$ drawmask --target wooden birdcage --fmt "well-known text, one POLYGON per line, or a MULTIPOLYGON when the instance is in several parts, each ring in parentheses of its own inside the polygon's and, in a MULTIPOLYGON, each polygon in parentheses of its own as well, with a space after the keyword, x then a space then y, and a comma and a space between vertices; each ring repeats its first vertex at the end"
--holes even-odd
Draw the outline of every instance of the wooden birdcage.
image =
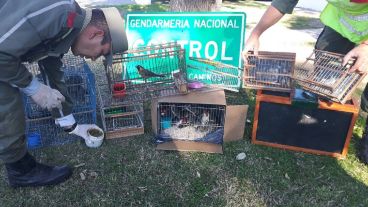
POLYGON ((295 61, 296 53, 276 52, 259 51, 257 56, 250 52, 248 53, 246 59, 244 66, 243 85, 244 88, 259 89, 264 89, 276 91, 282 91, 289 92, 293 87, 292 82, 292 78, 294 70, 295 61))
POLYGON ((343 103, 350 99, 353 92, 366 75, 364 74, 360 74, 348 71, 354 63, 353 59, 349 60, 347 64, 342 65, 344 55, 318 50, 314 50, 313 52, 301 66, 296 68, 295 74, 295 78, 298 84, 304 89, 333 101, 343 103))
POLYGON ((241 85, 241 78, 242 70, 239 68, 231 65, 208 59, 192 57, 190 57, 187 67, 188 81, 199 81, 203 83, 208 87, 219 88, 232 91, 238 92, 241 85))

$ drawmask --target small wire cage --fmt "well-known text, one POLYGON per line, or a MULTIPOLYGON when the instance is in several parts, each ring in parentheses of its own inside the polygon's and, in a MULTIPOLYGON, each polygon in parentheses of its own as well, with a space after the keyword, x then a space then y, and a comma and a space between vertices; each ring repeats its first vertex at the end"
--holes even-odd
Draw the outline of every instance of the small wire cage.
MULTIPOLYGON (((64 73, 64 80, 66 84, 68 93, 73 101, 73 113, 81 112, 85 111, 96 110, 96 95, 95 78, 93 73, 83 59, 69 55, 66 55, 63 60, 62 70, 64 73)), ((47 110, 40 108, 37 104, 32 101, 30 97, 24 96, 25 109, 27 118, 30 119, 41 118, 51 116, 51 113, 47 110)), ((30 64, 25 64, 28 70, 41 82, 46 83, 46 77, 40 72, 39 67, 35 62, 30 64)))
POLYGON ((105 132, 105 136, 107 139, 127 137, 130 136, 139 135, 144 133, 144 119, 143 102, 138 104, 134 104, 115 106, 105 108, 101 108, 101 115, 103 127, 105 132))
MULTIPOLYGON (((45 117, 34 119, 26 119, 26 129, 27 145, 29 150, 35 149, 52 146, 56 146, 68 144, 82 139, 78 136, 67 133, 62 128, 55 125, 55 120, 50 116, 45 117)), ((87 124, 96 123, 96 111, 86 111, 84 112, 75 113, 74 116, 76 120, 79 124, 87 124)))
POLYGON ((346 65, 342 65, 342 62, 344 55, 318 50, 314 50, 313 52, 301 66, 296 69, 294 78, 296 79, 298 84, 304 89, 333 101, 343 103, 351 99, 352 94, 356 88, 365 76, 365 74, 351 73, 348 72, 350 68, 354 63, 355 60, 351 59, 346 65))
POLYGON ((158 130, 158 134, 155 140, 157 144, 175 140, 190 141, 211 143, 216 144, 222 144, 223 140, 225 119, 225 106, 221 105, 198 104, 176 103, 159 103, 158 108, 159 115, 157 116, 158 130))
POLYGON ((243 84, 243 88, 259 89, 263 89, 277 91, 282 91, 289 92, 293 89, 293 84, 292 80, 295 64, 296 53, 273 52, 263 51, 259 51, 257 56, 250 52, 248 53, 246 59, 244 67, 243 84))
POLYGON ((238 92, 241 85, 241 78, 242 70, 236 67, 216 61, 202 58, 190 57, 187 67, 187 77, 188 81, 199 81, 205 84, 210 87, 219 88, 228 90, 238 92))
POLYGON ((185 52, 178 43, 166 43, 168 44, 153 45, 129 50, 122 54, 114 55, 112 66, 106 66, 107 81, 108 81, 107 85, 101 84, 102 91, 110 90, 109 94, 110 97, 105 105, 110 105, 109 101, 114 104, 148 100, 162 95, 161 91, 166 91, 167 95, 176 95, 180 93, 176 88, 174 82, 174 73, 180 72, 185 74, 185 52))

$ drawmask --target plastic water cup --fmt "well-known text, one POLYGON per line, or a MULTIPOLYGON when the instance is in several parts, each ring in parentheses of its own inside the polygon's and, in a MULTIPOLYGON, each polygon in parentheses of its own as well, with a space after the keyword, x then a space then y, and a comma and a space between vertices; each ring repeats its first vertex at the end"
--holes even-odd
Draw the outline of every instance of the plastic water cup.
POLYGON ((85 138, 85 143, 88 147, 92 148, 96 148, 101 146, 104 138, 104 132, 102 130, 94 128, 90 128, 92 129, 87 130, 87 135, 88 135, 86 139, 85 138))
POLYGON ((27 145, 28 149, 32 149, 37 148, 41 146, 41 135, 38 133, 29 133, 27 136, 27 145))

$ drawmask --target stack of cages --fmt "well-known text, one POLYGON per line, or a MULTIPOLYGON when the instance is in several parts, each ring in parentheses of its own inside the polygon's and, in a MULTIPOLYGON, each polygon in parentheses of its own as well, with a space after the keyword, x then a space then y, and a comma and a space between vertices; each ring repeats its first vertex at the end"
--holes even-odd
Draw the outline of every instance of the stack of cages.
POLYGON ((242 69, 235 67, 231 65, 222 63, 214 60, 206 59, 202 58, 190 57, 187 66, 187 74, 188 84, 190 88, 195 89, 201 87, 196 83, 200 83, 210 88, 214 88, 223 89, 231 91, 238 92, 240 88, 241 84, 241 79, 242 69))
POLYGON ((181 94, 182 92, 177 88, 175 83, 181 84, 183 80, 175 81, 176 78, 185 76, 185 52, 179 44, 173 43, 166 43, 168 44, 154 45, 132 49, 120 54, 114 55, 112 65, 105 67, 107 79, 107 83, 100 84, 98 88, 101 106, 101 116, 106 138, 116 138, 132 136, 144 133, 144 117, 143 102, 156 98, 173 95, 181 94))
POLYGON ((182 103, 159 103, 158 108, 158 117, 157 115, 158 131, 157 136, 155 140, 157 144, 165 142, 177 140, 188 141, 202 142, 214 144, 222 144, 223 142, 225 119, 225 105, 196 104, 182 103))
MULTIPOLYGON (((96 97, 95 78, 93 73, 83 59, 67 53, 62 60, 63 64, 61 69, 64 73, 64 78, 67 88, 68 93, 73 102, 73 114, 78 124, 96 124, 96 97)), ((54 119, 49 111, 45 109, 41 109, 38 105, 33 102, 30 97, 24 96, 24 101, 26 120, 26 133, 28 148, 31 149, 35 149, 43 147, 63 145, 79 140, 80 140, 80 137, 67 133, 60 127, 56 125, 54 119)), ((24 64, 30 72, 42 83, 46 84, 47 77, 41 72, 37 63, 24 64)))
POLYGON ((335 102, 339 102, 343 104, 350 100, 355 89, 364 78, 366 74, 350 73, 348 72, 355 61, 354 59, 349 60, 347 64, 342 65, 344 55, 318 50, 314 50, 313 52, 301 66, 296 69, 295 74, 295 78, 299 86, 305 90, 316 94, 322 97, 335 102))
POLYGON ((105 67, 108 82, 99 86, 102 94, 108 94, 108 100, 104 100, 105 106, 114 105, 121 103, 132 103, 141 102, 164 96, 176 95, 181 92, 176 88, 174 78, 179 73, 185 75, 186 66, 185 61, 185 52, 178 43, 168 43, 166 44, 154 45, 132 49, 120 54, 114 55, 112 65, 105 67))
POLYGON ((291 92, 293 88, 293 76, 295 64, 296 55, 295 53, 277 52, 259 51, 257 56, 252 52, 248 52, 244 66, 243 83, 243 88, 258 89, 277 91, 286 92, 291 92))

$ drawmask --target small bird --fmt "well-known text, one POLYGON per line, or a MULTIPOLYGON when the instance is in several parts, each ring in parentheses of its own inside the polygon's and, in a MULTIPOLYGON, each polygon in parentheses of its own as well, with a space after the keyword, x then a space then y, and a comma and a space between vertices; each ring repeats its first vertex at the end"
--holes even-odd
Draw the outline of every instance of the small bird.
POLYGON ((136 66, 136 67, 138 71, 138 72, 142 78, 146 79, 145 80, 152 77, 165 77, 165 75, 159 74, 157 74, 144 68, 143 66, 139 65, 136 66))
POLYGON ((208 125, 210 120, 209 119, 209 112, 206 110, 205 110, 202 115, 201 121, 201 125, 204 126, 208 125))

